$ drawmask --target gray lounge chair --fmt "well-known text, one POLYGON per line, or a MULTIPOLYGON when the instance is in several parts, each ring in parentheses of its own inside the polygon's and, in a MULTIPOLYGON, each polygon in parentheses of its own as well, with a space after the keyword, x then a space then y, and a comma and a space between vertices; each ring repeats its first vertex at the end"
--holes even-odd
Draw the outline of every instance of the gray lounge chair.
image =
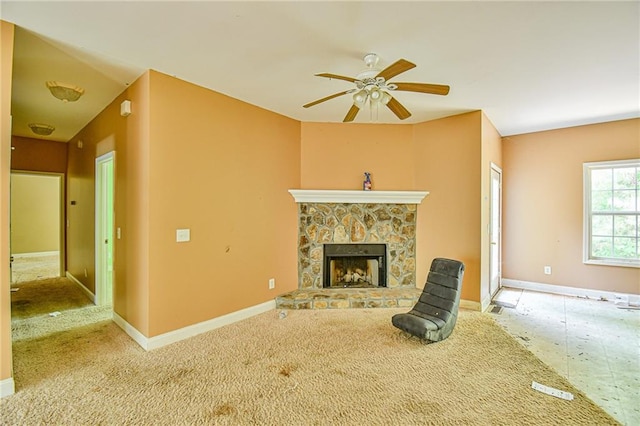
POLYGON ((392 316, 392 324, 399 329, 425 340, 436 342, 446 339, 453 331, 457 318, 462 284, 465 267, 461 261, 442 258, 436 258, 432 262, 425 286, 418 301, 411 311, 392 316))

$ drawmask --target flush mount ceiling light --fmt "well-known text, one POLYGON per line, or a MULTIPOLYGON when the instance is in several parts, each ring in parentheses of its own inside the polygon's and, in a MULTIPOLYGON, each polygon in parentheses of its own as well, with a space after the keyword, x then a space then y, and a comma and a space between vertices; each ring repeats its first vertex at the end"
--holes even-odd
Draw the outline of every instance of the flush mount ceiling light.
POLYGON ((73 85, 68 84, 55 81, 47 81, 46 84, 47 87, 51 92, 53 96, 65 102, 74 102, 78 100, 84 93, 84 89, 73 85))
POLYGON ((46 136, 53 134, 52 133, 55 129, 55 127, 47 124, 33 123, 28 124, 28 125, 34 134, 46 136))

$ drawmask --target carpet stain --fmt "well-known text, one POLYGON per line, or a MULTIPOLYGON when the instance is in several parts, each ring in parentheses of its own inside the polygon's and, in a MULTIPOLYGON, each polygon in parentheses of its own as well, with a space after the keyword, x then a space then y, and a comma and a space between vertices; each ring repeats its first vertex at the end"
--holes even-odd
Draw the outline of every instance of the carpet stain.
POLYGON ((237 413, 237 409, 231 405, 227 403, 218 406, 213 409, 212 414, 212 415, 217 417, 220 416, 225 416, 232 415, 237 413))
POLYGON ((293 371, 294 371, 298 368, 297 365, 290 364, 286 364, 280 369, 279 374, 286 377, 289 377, 293 371))

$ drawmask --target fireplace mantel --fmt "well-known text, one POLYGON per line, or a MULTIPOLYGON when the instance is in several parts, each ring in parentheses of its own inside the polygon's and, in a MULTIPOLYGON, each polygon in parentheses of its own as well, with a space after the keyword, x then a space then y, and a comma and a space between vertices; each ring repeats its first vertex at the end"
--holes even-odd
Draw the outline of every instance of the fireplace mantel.
POLYGON ((430 193, 426 191, 383 191, 373 190, 369 191, 359 190, 314 190, 290 189, 289 191, 292 195, 297 203, 351 203, 384 204, 420 204, 425 197, 430 193))

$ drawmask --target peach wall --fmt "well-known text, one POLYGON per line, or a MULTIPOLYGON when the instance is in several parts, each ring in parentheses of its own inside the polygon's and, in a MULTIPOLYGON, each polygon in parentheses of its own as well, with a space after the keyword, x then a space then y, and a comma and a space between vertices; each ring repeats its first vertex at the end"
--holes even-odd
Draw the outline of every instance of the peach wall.
POLYGON ((503 230, 503 278, 588 289, 602 289, 616 292, 640 294, 640 268, 587 265, 582 263, 583 225, 583 162, 640 158, 640 119, 620 121, 505 137, 503 144, 504 174, 503 179, 503 207, 504 211, 503 230), (546 265, 552 266, 552 275, 545 275, 542 268, 546 265))
POLYGON ((12 145, 15 149, 12 151, 11 160, 11 169, 16 170, 46 172, 61 173, 66 173, 67 165, 67 143, 38 139, 15 136, 12 136, 12 145))
POLYGON ((91 122, 69 141, 68 202, 67 208, 70 226, 67 231, 68 253, 68 271, 91 291, 95 293, 95 158, 115 150, 115 187, 114 202, 116 226, 121 229, 121 238, 115 240, 113 304, 116 313, 143 334, 148 334, 148 253, 149 249, 148 236, 149 209, 148 204, 148 179, 149 75, 145 73, 110 104, 91 122), (133 113, 127 117, 120 116, 120 104, 125 98, 132 101, 133 113), (78 147, 78 141, 82 141, 82 149, 78 147), (76 201, 75 205, 70 205, 70 201, 76 201), (83 275, 86 267, 88 276, 83 275))
POLYGON ((149 273, 150 307, 150 337, 272 300, 278 294, 298 289, 296 268, 297 212, 295 202, 286 190, 300 186, 300 122, 290 119, 186 82, 152 71, 150 98, 151 111, 149 204, 150 208, 149 233, 150 256, 149 273), (191 242, 176 243, 177 228, 190 228, 191 242), (267 289, 269 278, 276 278, 276 291, 267 289))
POLYGON ((301 142, 301 189, 331 189, 356 190, 361 189, 365 171, 370 171, 374 190, 399 190, 422 189, 414 187, 414 170, 407 166, 412 157, 412 126, 401 125, 351 124, 331 123, 302 123, 301 142))
MULTIPOLYGON (((364 171, 371 171, 374 190, 425 190, 431 192, 418 207, 416 277, 418 288, 423 286, 433 257, 451 257, 464 261, 467 268, 462 297, 467 300, 480 302, 480 205, 481 111, 471 113, 410 126, 404 125, 302 123, 301 152, 301 187, 305 189, 360 189, 364 171)), ((493 147, 490 155, 495 156, 496 137, 493 133, 489 140, 493 147)))
POLYGON ((8 267, 10 258, 9 243, 9 222, 10 212, 9 208, 10 186, 11 132, 11 91, 14 31, 14 25, 0 20, 0 137, 0 272, 0 397, 14 392, 12 376, 11 310, 10 305, 10 271, 8 267))
POLYGON ((418 124, 414 126, 414 152, 412 165, 416 174, 416 186, 431 192, 418 209, 418 240, 417 244, 418 260, 418 286, 422 288, 432 259, 436 257, 446 257, 461 260, 466 266, 461 299, 480 303, 481 241, 481 138, 482 112, 476 111, 464 114, 418 124))

